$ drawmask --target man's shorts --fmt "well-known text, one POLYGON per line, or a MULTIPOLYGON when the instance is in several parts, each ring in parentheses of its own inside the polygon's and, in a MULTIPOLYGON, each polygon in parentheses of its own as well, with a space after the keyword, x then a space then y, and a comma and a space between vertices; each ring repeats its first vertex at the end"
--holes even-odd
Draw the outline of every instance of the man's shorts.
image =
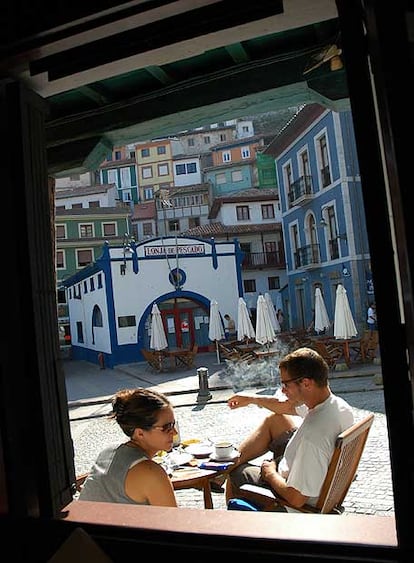
MULTIPOLYGON (((253 484, 263 486, 268 486, 265 482, 261 480, 261 467, 248 462, 239 465, 229 474, 229 478, 233 487, 238 488, 243 484, 253 484)), ((283 456, 286 446, 288 442, 297 429, 295 428, 285 432, 269 444, 269 451, 273 453, 273 459, 278 463, 283 456)))

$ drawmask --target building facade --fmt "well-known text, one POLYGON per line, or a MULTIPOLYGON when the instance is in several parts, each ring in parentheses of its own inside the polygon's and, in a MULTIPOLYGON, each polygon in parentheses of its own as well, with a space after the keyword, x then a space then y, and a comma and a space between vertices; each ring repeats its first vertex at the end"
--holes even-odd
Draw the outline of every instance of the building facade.
POLYGON ((237 241, 219 242, 210 240, 186 237, 172 238, 166 237, 153 239, 139 244, 130 239, 120 246, 105 244, 100 258, 80 272, 63 282, 67 292, 72 342, 72 357, 97 363, 103 361, 108 368, 118 364, 143 361, 141 350, 150 348, 151 311, 153 304, 157 303, 162 316, 169 347, 190 347, 197 343, 199 351, 207 351, 212 344, 208 338, 210 301, 218 300, 222 316, 227 313, 236 318, 238 299, 243 293, 241 274, 242 253, 237 241))
POLYGON ((107 240, 114 244, 121 244, 126 234, 130 233, 131 229, 130 215, 131 211, 128 204, 118 204, 116 185, 105 185, 65 188, 57 190, 55 196, 55 238, 56 242, 55 259, 59 333, 62 346, 69 344, 71 336, 70 332, 69 313, 65 291, 62 282, 96 260, 101 255, 103 241, 107 240))
POLYGON ((288 311, 292 328, 307 328, 313 326, 315 291, 318 286, 324 297, 330 319, 333 324, 336 289, 339 283, 345 287, 358 330, 361 335, 365 325, 365 316, 369 301, 374 300, 374 295, 364 207, 351 111, 334 112, 317 105, 309 105, 301 109, 297 115, 266 149, 266 153, 275 156, 283 225, 288 284, 283 293, 283 309, 288 311))

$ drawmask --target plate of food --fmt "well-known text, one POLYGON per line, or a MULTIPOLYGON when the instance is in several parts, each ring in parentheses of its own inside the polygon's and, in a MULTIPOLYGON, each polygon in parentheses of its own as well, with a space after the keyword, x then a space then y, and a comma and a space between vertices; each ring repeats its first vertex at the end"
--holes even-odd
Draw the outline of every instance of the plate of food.
POLYGON ((184 447, 186 447, 193 444, 198 444, 202 441, 200 439, 192 438, 194 439, 190 439, 184 440, 181 442, 181 445, 184 447))
POLYGON ((154 462, 167 466, 178 466, 185 465, 192 461, 193 455, 184 451, 178 451, 174 450, 170 452, 159 452, 156 456, 152 457, 154 462))
POLYGON ((173 451, 168 454, 168 461, 172 464, 176 466, 179 466, 188 464, 193 458, 193 456, 185 451, 184 452, 180 451, 173 451))

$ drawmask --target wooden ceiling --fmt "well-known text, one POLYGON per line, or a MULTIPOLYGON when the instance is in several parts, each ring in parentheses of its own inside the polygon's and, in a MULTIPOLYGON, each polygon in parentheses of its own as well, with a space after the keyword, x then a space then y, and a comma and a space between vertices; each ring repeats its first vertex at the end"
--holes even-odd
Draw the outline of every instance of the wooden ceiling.
POLYGON ((164 136, 210 123, 316 102, 338 110, 349 102, 345 69, 332 71, 328 61, 308 73, 303 72, 327 46, 340 43, 335 2, 331 0, 280 0, 256 1, 247 6, 242 3, 201 0, 109 2, 70 2, 70 14, 64 12, 59 1, 50 12, 25 0, 15 7, 0 43, 2 77, 18 79, 46 99, 50 110, 46 129, 49 170, 52 175, 61 176, 96 168, 113 146, 164 136))

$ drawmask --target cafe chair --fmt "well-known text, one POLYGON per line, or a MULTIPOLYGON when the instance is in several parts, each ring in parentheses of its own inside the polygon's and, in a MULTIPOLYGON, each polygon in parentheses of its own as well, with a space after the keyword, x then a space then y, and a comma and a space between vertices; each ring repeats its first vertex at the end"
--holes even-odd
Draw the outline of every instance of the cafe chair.
POLYGON ((89 474, 89 472, 84 472, 84 473, 77 475, 76 478, 74 488, 74 492, 75 494, 80 492, 82 489, 83 485, 87 478, 89 474))
POLYGON ((255 355, 251 352, 241 352, 235 348, 230 348, 226 345, 219 343, 219 349, 221 357, 225 360, 232 362, 245 362, 249 363, 255 359, 255 355))
POLYGON ((158 372, 163 371, 163 360, 162 355, 158 352, 152 350, 142 349, 141 348, 141 352, 145 360, 146 360, 150 367, 151 367, 158 372))
POLYGON ((360 340, 354 344, 350 344, 350 349, 353 353, 352 362, 358 362, 373 361, 377 355, 379 343, 379 338, 378 331, 374 330, 366 330, 360 340))
POLYGON ((188 369, 194 367, 194 362, 198 352, 198 344, 194 344, 192 348, 187 351, 186 352, 186 353, 176 357, 176 365, 184 367, 188 369))
POLYGON ((230 499, 228 508, 233 510, 278 511, 282 507, 290 507, 302 513, 327 514, 341 514, 345 511, 342 504, 355 477, 357 470, 367 439, 369 432, 374 420, 374 414, 372 413, 361 420, 353 424, 350 428, 339 434, 336 440, 335 447, 319 497, 315 507, 306 504, 299 508, 293 507, 285 500, 275 495, 272 490, 265 487, 248 484, 242 485, 239 490, 240 495, 239 499, 230 499), (241 499, 244 503, 239 503, 241 499))
POLYGON ((318 352, 325 360, 329 366, 330 370, 334 370, 336 366, 339 361, 343 356, 343 350, 341 346, 336 345, 332 342, 326 342, 321 340, 313 339, 309 342, 308 346, 312 348, 318 352))

